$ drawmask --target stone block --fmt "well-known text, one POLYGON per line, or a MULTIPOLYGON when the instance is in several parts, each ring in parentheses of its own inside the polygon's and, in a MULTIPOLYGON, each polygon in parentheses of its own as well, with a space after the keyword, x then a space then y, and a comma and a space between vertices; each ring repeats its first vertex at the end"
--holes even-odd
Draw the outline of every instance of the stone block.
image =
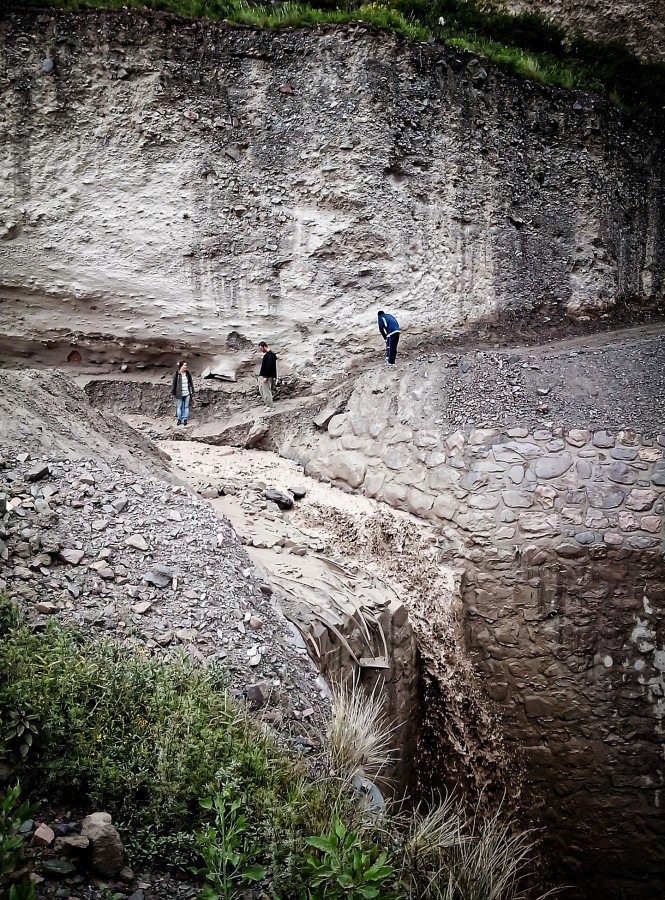
POLYGON ((422 517, 426 515, 432 508, 434 503, 435 497, 432 495, 416 489, 411 489, 408 494, 407 499, 407 509, 414 515, 422 517))
POLYGON ((339 438, 347 428, 347 416, 344 414, 339 414, 332 417, 329 421, 327 430, 331 438, 339 438))
POLYGON ((91 847, 91 866, 97 872, 106 876, 115 876, 123 866, 123 848, 117 831, 112 824, 111 816, 103 812, 98 812, 85 817, 82 823, 82 834, 89 839, 91 847))
POLYGON ((523 699, 525 712, 528 718, 536 718, 551 717, 554 713, 556 707, 552 700, 540 695, 525 695, 523 699))
POLYGON ((631 448, 612 448, 610 451, 610 457, 617 460, 626 461, 631 461, 636 459, 638 455, 638 450, 631 448))
POLYGON ((524 457, 514 449, 508 449, 504 446, 495 446, 492 450, 492 455, 496 461, 508 465, 513 465, 523 463, 524 457))
POLYGON ((562 522, 566 524, 581 525, 584 520, 584 512, 578 507, 563 507, 560 512, 562 522))
POLYGON ((495 679, 488 679, 484 684, 485 691, 494 701, 499 702, 505 700, 508 694, 509 686, 505 680, 495 679))
POLYGON ((376 496, 392 507, 401 507, 407 495, 407 487, 392 482, 386 482, 376 496))
POLYGON ((591 508, 589 508, 584 521, 584 525, 589 529, 597 529, 595 530, 606 528, 610 523, 602 511, 591 508))
POLYGON ((524 467, 519 465, 515 465, 510 467, 506 473, 507 476, 510 481, 515 484, 519 484, 523 481, 525 473, 524 467))
POLYGON ((639 512, 650 510, 658 498, 657 492, 651 490, 633 489, 628 494, 625 501, 625 505, 627 509, 639 512))
POLYGON ((607 472, 607 476, 609 480, 615 483, 625 485, 634 484, 637 480, 637 475, 634 470, 630 468, 627 464, 620 461, 615 461, 609 468, 607 472))
POLYGON ((580 448, 584 446, 590 439, 591 435, 588 430, 578 429, 570 429, 565 436, 565 440, 573 447, 580 448))
POLYGON ((363 448, 367 441, 351 433, 343 433, 340 439, 341 446, 345 449, 352 450, 357 450, 363 448))
POLYGON ((448 495, 442 495, 435 499, 432 510, 435 516, 448 520, 452 520, 459 509, 459 502, 450 496, 448 495))
POLYGON ((663 522, 660 516, 647 516, 639 520, 639 528, 647 531, 651 533, 657 533, 663 528, 663 522))
POLYGON ((635 549, 642 550, 657 547, 660 541, 656 538, 650 538, 639 535, 631 535, 628 540, 629 546, 635 549))
POLYGON ((592 506, 603 510, 612 509, 621 506, 625 498, 625 494, 622 490, 615 489, 600 485, 588 484, 586 490, 589 502, 592 506))
POLYGON ((468 500, 468 506, 474 509, 487 510, 495 509, 498 505, 499 501, 498 495, 489 493, 478 493, 480 494, 471 495, 468 500))
POLYGON ((615 446, 615 437, 609 432, 605 430, 595 431, 593 435, 592 442, 595 447, 606 449, 611 448, 615 446))
POLYGON ((361 454, 350 451, 345 453, 337 452, 333 453, 329 456, 327 467, 330 478, 342 480, 354 488, 360 487, 365 477, 367 468, 367 463, 365 458, 361 454))
POLYGON ((404 469, 399 472, 395 479, 398 483, 410 486, 418 485, 420 488, 426 484, 426 477, 425 470, 420 466, 414 463, 412 458, 409 465, 404 469))
POLYGON ((550 485, 537 485, 533 493, 533 496, 543 509, 552 509, 558 493, 550 485))
POLYGON ((477 472, 469 472, 460 478, 459 484, 461 488, 467 491, 477 491, 487 485, 488 481, 487 475, 477 472))
POLYGON ((618 514, 617 520, 619 527, 624 531, 633 531, 637 530, 639 526, 636 518, 633 512, 623 511, 618 514))
POLYGON ((55 833, 46 823, 42 823, 36 829, 32 837, 31 845, 38 847, 49 847, 53 842, 55 838, 55 833))
POLYGON ((429 489, 435 493, 447 490, 458 485, 461 477, 459 472, 446 466, 441 466, 433 469, 429 472, 428 481, 429 489))
POLYGON ((501 497, 505 505, 513 510, 515 508, 524 509, 530 508, 534 503, 533 497, 529 494, 517 491, 510 490, 506 490, 501 493, 501 497))
POLYGON ((538 478, 550 479, 559 477, 571 468, 573 461, 572 455, 567 451, 563 453, 550 455, 536 460, 534 468, 535 473, 538 478))
POLYGON ((592 476, 593 472, 593 468, 591 463, 587 460, 583 459, 578 459, 576 463, 576 471, 578 476, 583 480, 589 480, 592 476))
POLYGON ((508 451, 513 451, 519 455, 522 459, 537 459, 543 456, 543 450, 539 445, 525 441, 511 441, 504 444, 504 449, 508 451))
POLYGON ((556 516, 548 516, 538 513, 526 513, 521 516, 519 520, 519 524, 522 530, 528 534, 532 534, 539 537, 550 536, 554 536, 559 532, 558 519, 556 516))
POLYGON ((388 449, 385 453, 382 458, 383 463, 389 468, 395 470, 400 470, 409 467, 412 462, 412 455, 407 445, 400 444, 388 449))
POLYGON ((445 445, 449 452, 463 449, 465 442, 464 434, 460 431, 456 431, 448 436, 445 440, 445 445))
POLYGON ((54 851, 56 855, 71 856, 75 856, 79 855, 88 849, 90 841, 88 837, 78 834, 73 834, 55 838, 54 851))
POLYGON ((565 558, 575 558, 583 555, 585 551, 582 546, 573 544, 569 542, 563 542, 555 548, 557 554, 565 558))
POLYGON ((363 492, 370 497, 375 497, 381 489, 385 479, 385 471, 374 468, 368 470, 362 485, 363 492))
POLYGON ((434 449, 438 447, 441 439, 440 433, 438 431, 430 430, 420 430, 415 433, 414 444, 420 449, 434 449))
POLYGON ((435 468, 444 465, 447 460, 447 455, 442 451, 436 450, 427 454, 426 459, 426 464, 428 468, 435 468))

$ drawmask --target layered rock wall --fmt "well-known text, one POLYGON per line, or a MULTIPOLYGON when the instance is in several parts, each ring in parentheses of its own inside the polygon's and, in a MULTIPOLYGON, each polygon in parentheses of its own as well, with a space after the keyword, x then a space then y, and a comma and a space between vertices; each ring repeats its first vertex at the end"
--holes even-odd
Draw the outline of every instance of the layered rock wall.
POLYGON ((663 154, 659 139, 592 96, 547 89, 500 73, 457 50, 415 44, 362 27, 266 32, 124 12, 55 15, 25 11, 0 18, 0 344, 5 354, 37 354, 62 364, 75 346, 84 361, 154 357, 175 348, 222 354, 231 332, 297 347, 302 359, 325 339, 363 341, 373 330, 379 305, 395 311, 404 325, 424 334, 503 314, 600 314, 619 300, 657 302, 663 298, 665 255, 663 154))

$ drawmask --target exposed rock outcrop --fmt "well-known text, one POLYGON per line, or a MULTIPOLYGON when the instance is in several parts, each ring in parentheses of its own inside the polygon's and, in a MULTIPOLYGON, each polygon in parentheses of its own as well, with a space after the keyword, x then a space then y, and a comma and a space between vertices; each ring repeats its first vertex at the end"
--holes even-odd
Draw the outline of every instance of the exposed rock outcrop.
POLYGON ((665 17, 661 0, 642 0, 638 3, 633 3, 628 0, 586 0, 585 4, 573 0, 507 0, 506 7, 513 12, 537 12, 563 26, 569 33, 580 31, 589 37, 604 41, 613 41, 625 44, 639 56, 648 59, 665 59, 665 17))
POLYGON ((0 143, 0 203, 3 224, 0 287, 2 351, 36 353, 49 361, 168 359, 183 346, 215 358, 233 350, 233 370, 250 338, 267 337, 293 347, 299 360, 316 359, 323 338, 363 340, 373 332, 377 304, 396 311, 403 325, 425 335, 501 314, 600 314, 620 300, 656 302, 662 298, 665 255, 662 145, 646 127, 634 125, 594 96, 548 89, 487 68, 487 77, 473 77, 474 58, 455 49, 412 44, 366 27, 264 32, 128 12, 52 14, 25 11, 7 14, 0 23, 4 63, 0 76, 4 123, 0 143))

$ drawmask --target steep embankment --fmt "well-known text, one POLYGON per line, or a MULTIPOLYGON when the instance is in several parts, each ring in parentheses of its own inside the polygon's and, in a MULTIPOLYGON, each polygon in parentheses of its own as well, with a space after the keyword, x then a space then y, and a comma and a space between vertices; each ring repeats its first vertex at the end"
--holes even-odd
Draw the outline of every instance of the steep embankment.
POLYGON ((665 251, 663 228, 663 159, 658 139, 592 96, 553 91, 504 75, 455 50, 418 45, 362 27, 271 33, 125 13, 66 15, 7 13, 0 25, 3 62, 0 79, 3 114, 0 193, 3 224, 0 272, 1 345, 7 353, 36 352, 45 360, 63 362, 75 345, 85 360, 168 359, 181 347, 210 354, 224 351, 230 332, 294 343, 304 357, 324 336, 362 341, 372 328, 377 305, 395 309, 410 328, 428 334, 500 314, 601 313, 620 300, 655 303, 662 298, 665 251))
POLYGON ((609 0, 587 0, 582 4, 573 0, 508 0, 505 7, 514 12, 536 12, 562 25, 570 32, 579 31, 590 37, 605 41, 615 41, 626 45, 642 58, 665 59, 665 18, 661 0, 643 0, 639 4, 609 0))

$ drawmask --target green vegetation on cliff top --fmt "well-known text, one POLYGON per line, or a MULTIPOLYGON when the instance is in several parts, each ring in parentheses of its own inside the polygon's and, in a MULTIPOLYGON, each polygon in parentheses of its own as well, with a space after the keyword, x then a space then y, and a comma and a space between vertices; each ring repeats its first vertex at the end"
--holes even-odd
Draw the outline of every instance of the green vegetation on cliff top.
POLYGON ((312 0, 308 3, 283 2, 257 3, 246 0, 16 0, 15 6, 48 7, 66 10, 131 8, 164 11, 191 18, 206 18, 266 28, 293 27, 360 21, 393 31, 415 41, 442 41, 486 58, 501 67, 533 81, 562 88, 594 91, 607 97, 616 106, 647 121, 665 116, 665 63, 640 60, 622 44, 593 41, 579 34, 569 34, 561 27, 535 13, 513 15, 495 5, 479 0, 334 0, 312 0))

